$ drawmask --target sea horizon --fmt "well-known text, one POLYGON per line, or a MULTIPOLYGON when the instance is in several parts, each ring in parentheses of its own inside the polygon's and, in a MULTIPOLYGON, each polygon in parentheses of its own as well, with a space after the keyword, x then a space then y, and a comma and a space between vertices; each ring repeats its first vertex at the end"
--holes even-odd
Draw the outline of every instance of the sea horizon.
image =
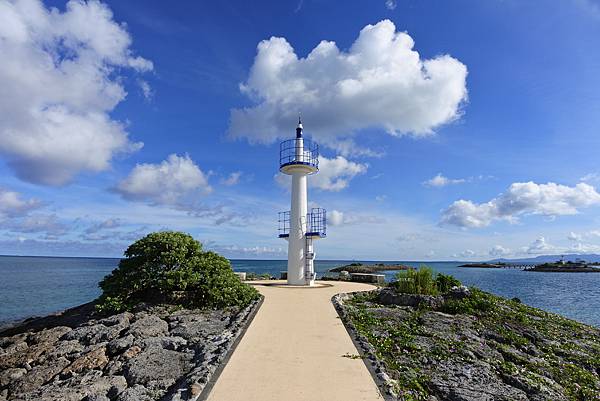
MULTIPOLYGON (((1 255, 0 260, 0 273, 5 278, 0 284, 0 326, 10 322, 14 323, 33 316, 44 316, 92 301, 100 295, 99 281, 117 267, 120 258, 13 256, 1 255)), ((399 263, 415 267, 425 263, 437 272, 453 275, 468 286, 475 286, 495 294, 509 298, 519 298, 524 303, 586 323, 600 327, 600 310, 593 305, 600 296, 600 274, 578 273, 551 273, 529 272, 513 269, 467 269, 458 267, 463 261, 400 261, 336 260, 317 260, 315 264, 316 271, 319 277, 332 268, 354 261, 377 263, 399 263)), ((268 273, 275 277, 279 277, 280 272, 286 270, 287 261, 278 259, 230 259, 234 271, 268 273)), ((383 271, 388 282, 393 279, 397 271, 383 271)))

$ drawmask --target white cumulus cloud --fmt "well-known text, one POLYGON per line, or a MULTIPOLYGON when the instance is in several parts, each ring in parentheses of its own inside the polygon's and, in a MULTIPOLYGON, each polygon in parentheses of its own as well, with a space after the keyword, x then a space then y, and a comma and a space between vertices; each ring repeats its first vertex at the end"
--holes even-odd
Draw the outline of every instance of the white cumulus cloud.
POLYGON ((506 192, 488 202, 478 204, 468 200, 459 200, 450 205, 443 213, 441 223, 465 227, 486 227, 496 220, 516 221, 522 215, 535 214, 549 216, 572 215, 578 213, 580 208, 587 207, 600 204, 600 194, 591 186, 585 183, 579 183, 572 187, 554 183, 538 184, 531 182, 524 183, 513 183, 506 192))
POLYGON ((241 91, 254 102, 253 106, 232 110, 229 131, 231 138, 246 138, 252 142, 271 143, 279 138, 286 137, 299 111, 318 140, 347 154, 357 152, 352 140, 357 131, 367 128, 380 128, 393 135, 423 136, 432 134, 435 128, 459 118, 461 105, 467 98, 466 77, 468 68, 450 55, 441 55, 431 59, 422 59, 414 47, 414 40, 406 32, 397 32, 394 24, 387 19, 376 24, 364 26, 357 39, 347 51, 340 50, 333 41, 322 41, 304 58, 299 57, 285 38, 273 37, 259 43, 255 60, 246 82, 240 85, 241 91))
POLYGON ((343 157, 339 156, 329 159, 320 155, 319 160, 319 173, 309 178, 309 182, 313 187, 329 191, 340 191, 348 186, 350 181, 356 176, 360 174, 364 174, 368 169, 367 165, 350 161, 343 157))
POLYGON ((240 178, 242 174, 242 172, 238 171, 237 172, 233 172, 226 178, 222 180, 223 185, 229 186, 233 186, 239 183, 240 178))
MULTIPOLYGON (((319 156, 319 173, 309 176, 308 183, 310 187, 319 189, 325 191, 337 192, 347 188, 353 178, 358 175, 366 173, 368 169, 368 165, 351 161, 342 156, 338 156, 330 159, 323 156, 319 156)), ((275 179, 279 185, 285 188, 289 188, 291 181, 290 176, 281 173, 275 174, 275 179)))
POLYGON ((13 217, 22 216, 26 214, 30 211, 38 208, 42 206, 42 204, 39 200, 33 199, 24 200, 18 192, 0 188, 0 220, 4 217, 13 217))
POLYGON ((328 224, 332 226, 353 225, 360 225, 381 224, 386 223, 384 219, 380 217, 372 215, 361 214, 344 212, 336 210, 332 210, 327 212, 327 220, 328 224))
POLYGON ((527 247, 523 249, 526 253, 531 254, 542 254, 550 252, 555 252, 559 250, 555 246, 550 244, 546 240, 544 236, 538 238, 534 241, 527 247))
POLYGON ((154 204, 176 206, 185 201, 189 196, 212 192, 206 175, 187 155, 181 156, 172 153, 167 159, 158 164, 138 164, 122 182, 114 189, 127 200, 146 201, 154 204))
POLYGON ((344 213, 337 210, 333 210, 327 213, 327 223, 333 226, 339 226, 343 224, 344 218, 344 213))
POLYGON ((424 187, 425 186, 432 187, 442 187, 455 184, 465 183, 467 181, 464 179, 451 179, 442 175, 443 174, 439 173, 437 175, 432 178, 428 180, 423 182, 424 187))
POLYGON ((492 257, 497 257, 495 258, 506 256, 510 254, 511 250, 500 245, 494 245, 489 251, 489 255, 492 257))
POLYGON ((471 258, 475 256, 476 254, 476 252, 470 249, 467 249, 463 251, 462 252, 453 254, 452 257, 457 258, 471 258))
POLYGON ((127 95, 117 72, 121 69, 147 71, 153 68, 151 61, 134 56, 131 49, 131 38, 124 25, 114 21, 112 13, 106 5, 96 1, 69 1, 64 12, 54 8, 48 9, 38 0, 0 1, 0 100, 0 152, 22 180, 47 185, 64 185, 81 171, 100 171, 108 168, 115 153, 134 151, 143 145, 129 140, 124 124, 111 118, 110 113, 127 95))

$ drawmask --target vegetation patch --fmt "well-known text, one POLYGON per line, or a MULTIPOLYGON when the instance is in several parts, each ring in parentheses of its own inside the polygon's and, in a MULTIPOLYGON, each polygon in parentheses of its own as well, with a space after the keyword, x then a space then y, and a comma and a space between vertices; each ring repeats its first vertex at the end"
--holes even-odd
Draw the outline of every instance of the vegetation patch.
POLYGON ((177 232, 158 232, 152 233, 130 245, 125 252, 125 258, 121 260, 118 267, 99 283, 103 292, 97 303, 97 310, 102 313, 115 313, 131 309, 140 302, 153 303, 164 303, 183 306, 187 308, 210 308, 214 309, 232 306, 245 306, 260 296, 253 287, 241 282, 234 273, 228 260, 216 253, 202 250, 202 245, 188 234, 177 232))
POLYGON ((489 399, 514 400, 570 400, 585 401, 600 400, 600 329, 522 304, 518 299, 505 299, 471 287, 465 295, 455 296, 458 281, 450 276, 436 275, 428 268, 417 271, 400 272, 398 279, 391 287, 396 291, 428 297, 434 295, 444 300, 439 307, 384 305, 379 302, 379 290, 353 296, 343 304, 347 318, 361 335, 373 346, 375 355, 383 364, 393 382, 399 400, 480 400, 483 394, 489 399))

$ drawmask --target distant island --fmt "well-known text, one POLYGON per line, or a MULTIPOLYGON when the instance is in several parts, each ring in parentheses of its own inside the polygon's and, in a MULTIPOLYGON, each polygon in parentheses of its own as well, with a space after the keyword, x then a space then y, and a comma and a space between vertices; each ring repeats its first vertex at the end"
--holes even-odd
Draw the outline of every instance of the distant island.
POLYGON ((396 264, 392 264, 388 265, 381 263, 370 265, 355 262, 350 264, 334 268, 329 270, 331 272, 337 272, 346 271, 349 273, 375 273, 381 271, 404 270, 413 269, 412 267, 404 265, 396 264))
POLYGON ((575 272, 596 273, 600 273, 600 268, 596 267, 592 267, 592 264, 589 264, 583 261, 578 261, 574 262, 561 260, 556 262, 540 264, 530 268, 524 270, 526 271, 543 272, 575 272))
POLYGON ((509 259, 505 258, 499 258, 486 261, 488 263, 503 263, 511 265, 534 265, 554 262, 560 259, 573 261, 584 260, 590 264, 595 263, 600 263, 600 254, 546 254, 533 257, 509 259))
POLYGON ((489 261, 491 262, 485 262, 467 263, 459 266, 459 267, 470 268, 514 268, 525 267, 523 271, 544 272, 559 272, 578 273, 583 272, 596 273, 600 273, 599 262, 587 262, 579 258, 577 258, 574 262, 569 260, 567 261, 563 258, 557 261, 540 263, 534 264, 530 262, 522 261, 516 261, 512 263, 489 261))
POLYGON ((458 267, 475 268, 501 268, 509 266, 505 263, 493 263, 481 262, 479 263, 469 263, 461 265, 458 267))

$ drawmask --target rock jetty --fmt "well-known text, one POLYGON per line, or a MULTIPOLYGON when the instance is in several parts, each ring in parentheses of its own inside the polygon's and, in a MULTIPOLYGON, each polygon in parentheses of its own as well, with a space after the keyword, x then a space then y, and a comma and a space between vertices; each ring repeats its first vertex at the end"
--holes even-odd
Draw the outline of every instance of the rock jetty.
POLYGON ((346 271, 349 273, 374 273, 384 271, 405 270, 412 269, 412 267, 403 265, 393 264, 385 264, 381 263, 372 265, 368 265, 360 263, 353 263, 335 268, 328 270, 331 272, 337 272, 346 271))
POLYGON ((255 301, 246 308, 230 308, 212 311, 183 309, 171 306, 153 306, 139 305, 132 313, 126 312, 103 318, 96 317, 91 304, 69 310, 60 315, 31 320, 0 333, 0 401, 143 401, 166 400, 197 400, 254 315, 261 301, 255 301))

